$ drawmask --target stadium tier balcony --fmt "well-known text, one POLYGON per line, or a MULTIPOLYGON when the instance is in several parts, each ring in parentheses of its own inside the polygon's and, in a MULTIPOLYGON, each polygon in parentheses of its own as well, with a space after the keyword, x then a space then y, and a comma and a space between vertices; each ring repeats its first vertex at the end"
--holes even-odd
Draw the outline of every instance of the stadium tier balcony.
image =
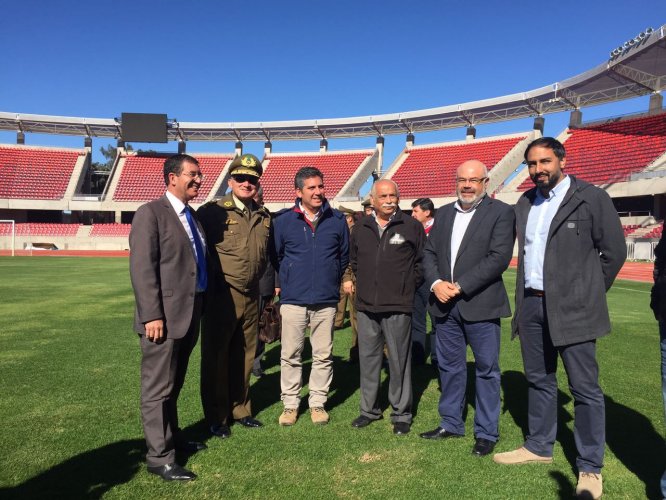
POLYGON ((487 165, 490 170, 501 160, 526 136, 508 138, 492 140, 476 140, 465 143, 443 144, 413 147, 407 149, 408 156, 391 178, 398 184, 401 197, 406 199, 419 198, 425 196, 436 198, 455 195, 455 173, 458 166, 465 161, 472 159, 477 159, 487 165))
POLYGON ((364 151, 343 153, 333 152, 292 154, 268 154, 264 160, 266 167, 261 182, 264 192, 264 201, 290 203, 295 200, 294 183, 294 178, 297 171, 304 166, 311 166, 320 170, 324 175, 324 181, 326 189, 326 197, 333 200, 365 160, 374 154, 373 150, 364 151))
MULTIPOLYGON (((39 236, 62 237, 72 237, 76 236, 80 226, 80 224, 46 223, 17 223, 15 226, 15 232, 16 236, 39 236)), ((6 236, 11 234, 11 224, 0 224, 0 235, 6 236)))
POLYGON ((13 199, 57 200, 63 198, 79 157, 87 154, 85 150, 39 148, 22 146, 0 145, 0 198, 13 199))
MULTIPOLYGON (((129 153, 121 157, 125 162, 112 200, 120 202, 140 202, 153 200, 163 195, 165 191, 165 185, 162 173, 165 159, 171 155, 156 153, 129 153)), ((205 177, 198 195, 192 203, 203 203, 209 195, 213 185, 232 156, 228 154, 210 155, 192 155, 199 161, 201 170, 205 177)))
MULTIPOLYGON (((570 130, 571 135, 564 144, 567 156, 566 172, 595 185, 604 185, 626 181, 630 174, 640 172, 666 152, 666 113, 638 118, 574 129, 570 130)), ((518 191, 525 191, 534 185, 529 177, 519 186, 518 191)))
POLYGON ((91 237, 121 237, 125 238, 129 236, 131 224, 121 224, 112 223, 108 224, 93 224, 90 234, 91 237))

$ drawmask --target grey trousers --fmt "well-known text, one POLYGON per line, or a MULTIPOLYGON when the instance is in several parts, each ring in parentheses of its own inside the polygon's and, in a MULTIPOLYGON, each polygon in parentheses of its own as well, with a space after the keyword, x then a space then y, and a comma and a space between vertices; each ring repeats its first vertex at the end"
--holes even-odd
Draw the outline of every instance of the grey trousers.
POLYGON ((199 338, 199 321, 203 302, 201 294, 197 294, 190 326, 185 336, 179 339, 166 338, 163 342, 157 343, 146 340, 145 335, 139 335, 142 355, 141 364, 141 412, 145 438, 148 450, 146 460, 148 466, 160 466, 175 462, 175 447, 180 438, 177 408, 177 401, 184 383, 190 355, 199 338))
POLYGON ((411 315, 399 313, 374 313, 357 311, 360 372, 360 386, 361 390, 360 411, 362 415, 374 420, 381 418, 382 412, 378 403, 384 343, 386 343, 388 350, 389 376, 389 402, 392 408, 391 422, 412 422, 411 342, 411 315))

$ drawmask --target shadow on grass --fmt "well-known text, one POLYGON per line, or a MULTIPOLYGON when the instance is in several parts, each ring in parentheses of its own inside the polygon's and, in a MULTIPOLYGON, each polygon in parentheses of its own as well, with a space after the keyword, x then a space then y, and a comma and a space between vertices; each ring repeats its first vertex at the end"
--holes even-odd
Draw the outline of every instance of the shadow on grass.
MULTIPOLYGON (((524 439, 528 433, 528 412, 527 399, 528 383, 523 373, 515 371, 504 371, 502 375, 501 382, 504 398, 504 402, 502 412, 509 412, 517 426, 521 428, 524 439)), ((573 418, 570 413, 565 407, 571 400, 570 396, 558 389, 557 424, 557 437, 567 461, 572 465, 572 472, 576 473, 575 465, 577 454, 573 433, 567 425, 573 418)))
POLYGON ((645 485, 645 495, 649 498, 662 498, 660 490, 660 479, 663 472, 665 457, 664 441, 660 433, 655 430, 649 419, 642 414, 628 407, 616 402, 613 398, 606 396, 606 438, 608 447, 627 469, 637 476, 645 485))
MULTIPOLYGON (((120 441, 78 454, 62 462, 14 487, 8 488, 0 488, 0 498, 35 499, 100 499, 115 486, 129 482, 145 464, 146 445, 144 439, 133 439, 120 441)), ((211 437, 204 421, 200 421, 183 429, 183 433, 187 438, 202 442, 211 437)), ((186 466, 191 453, 176 451, 176 463, 186 466)), ((161 481, 155 476, 154 481, 161 481)))
POLYGON ((438 374, 437 369, 430 364, 423 364, 412 366, 412 379, 413 397, 412 412, 414 418, 418 413, 421 399, 425 391, 433 379, 438 379, 438 374))
MULTIPOLYGON (((666 451, 661 434, 655 430, 649 419, 642 414, 624 405, 618 403, 612 398, 606 395, 606 442, 608 447, 622 464, 645 484, 645 495, 649 498, 661 498, 659 483, 662 474, 666 451)), ((527 408, 527 392, 528 384, 522 372, 507 371, 502 374, 502 384, 504 395, 503 412, 507 410, 526 437, 528 431, 527 408)), ((572 430, 567 425, 572 419, 570 412, 563 407, 571 401, 570 395, 558 390, 558 431, 557 436, 567 460, 571 465, 575 476, 577 472, 575 467, 577 451, 572 430)), ((561 473, 552 472, 552 476, 560 486, 560 498, 570 498, 574 487, 561 473)))
POLYGON ((116 442, 77 455, 14 487, 0 489, 0 497, 9 498, 36 499, 40 498, 87 499, 98 499, 115 486, 130 481, 144 463, 145 445, 144 440, 135 439, 116 442))
POLYGON ((549 474, 554 480, 557 484, 558 488, 557 494, 560 499, 570 499, 575 497, 575 490, 574 486, 571 482, 562 472, 556 471, 550 471, 549 474))

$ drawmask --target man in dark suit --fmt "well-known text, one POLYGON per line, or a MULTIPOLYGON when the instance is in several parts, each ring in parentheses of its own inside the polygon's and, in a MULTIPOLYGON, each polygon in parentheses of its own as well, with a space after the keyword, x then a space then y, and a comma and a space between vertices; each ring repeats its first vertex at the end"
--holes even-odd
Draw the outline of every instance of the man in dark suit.
POLYGON ((146 457, 148 471, 168 480, 193 480, 197 475, 175 463, 175 451, 195 452, 206 447, 201 443, 186 441, 180 434, 178 425, 177 400, 184 381, 190 354, 198 339, 203 293, 207 286, 204 233, 187 203, 197 196, 203 177, 196 159, 187 155, 180 154, 169 157, 165 162, 163 171, 167 191, 165 195, 140 207, 134 217, 130 234, 130 274, 136 302, 134 329, 140 335, 141 357, 141 409, 144 432, 148 450, 146 457))
POLYGON ((618 214, 608 194, 599 188, 565 173, 566 157, 564 146, 554 138, 542 137, 530 143, 524 154, 529 174, 536 187, 522 195, 515 207, 518 244, 518 265, 516 283, 516 307, 512 324, 513 336, 519 335, 525 374, 528 384, 528 432, 523 446, 515 450, 496 454, 493 461, 503 464, 551 463, 557 428, 557 357, 562 358, 574 402, 574 438, 578 452, 576 464, 579 473, 576 494, 585 498, 599 498, 602 494, 602 469, 605 444, 605 411, 604 396, 599 384, 599 371, 596 359, 596 339, 607 334, 611 327, 605 295, 626 259, 626 244, 618 214))
POLYGON ((424 266, 426 282, 431 289, 430 311, 436 319, 436 347, 441 386, 439 409, 441 423, 436 429, 420 434, 425 439, 440 439, 464 436, 465 426, 462 417, 467 378, 466 347, 469 343, 474 355, 476 372, 475 441, 472 452, 476 457, 491 453, 499 437, 498 426, 500 407, 500 370, 499 366, 500 318, 510 316, 511 312, 502 277, 511 260, 515 236, 514 229, 514 212, 510 206, 485 194, 488 178, 486 165, 476 160, 464 162, 457 170, 456 185, 458 201, 442 207, 438 211, 424 251, 424 266))

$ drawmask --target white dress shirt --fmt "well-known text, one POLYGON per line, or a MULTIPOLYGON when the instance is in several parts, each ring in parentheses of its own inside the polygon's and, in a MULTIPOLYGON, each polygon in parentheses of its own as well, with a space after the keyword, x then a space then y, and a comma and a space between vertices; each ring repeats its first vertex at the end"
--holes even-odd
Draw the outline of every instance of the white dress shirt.
MULTIPOLYGON (((168 190, 166 193, 167 198, 174 209, 189 238, 192 249, 196 259, 198 257, 191 229, 186 217, 185 212, 187 206, 183 202, 170 192, 168 190)), ((197 228, 202 246, 203 248, 206 243, 201 231, 197 228)))

